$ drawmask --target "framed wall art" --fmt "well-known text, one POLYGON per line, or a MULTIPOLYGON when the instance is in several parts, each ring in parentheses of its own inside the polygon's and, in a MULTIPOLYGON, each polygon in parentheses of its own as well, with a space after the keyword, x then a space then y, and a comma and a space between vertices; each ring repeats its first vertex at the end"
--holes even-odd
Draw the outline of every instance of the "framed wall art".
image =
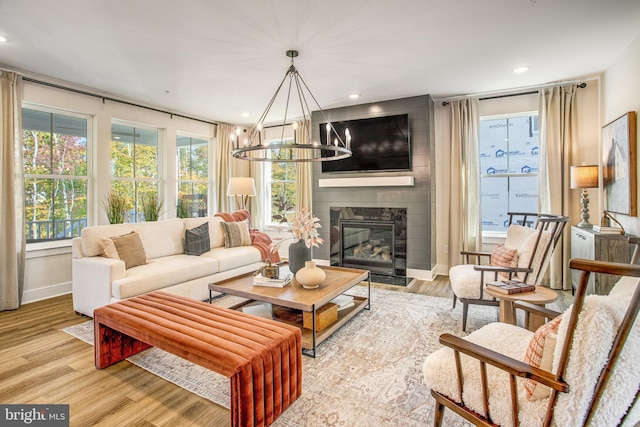
POLYGON ((603 185, 605 210, 612 212, 633 216, 637 216, 637 177, 636 124, 636 114, 633 110, 614 120, 602 128, 602 151, 603 185))

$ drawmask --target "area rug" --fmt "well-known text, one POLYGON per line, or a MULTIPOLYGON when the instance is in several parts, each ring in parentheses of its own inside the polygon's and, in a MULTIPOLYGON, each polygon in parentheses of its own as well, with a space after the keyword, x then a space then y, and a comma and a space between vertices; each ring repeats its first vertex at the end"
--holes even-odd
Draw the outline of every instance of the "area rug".
MULTIPOLYGON (((303 357, 303 395, 279 417, 274 426, 298 427, 303 426, 425 426, 433 423, 434 400, 422 379, 421 367, 425 357, 440 347, 438 336, 446 332, 461 336, 466 334, 461 331, 461 304, 452 310, 452 299, 432 297, 411 293, 371 288, 371 310, 364 310, 318 347, 316 358, 303 357)), ((152 348, 127 359, 132 363, 188 390, 225 407, 229 408, 229 384, 228 379, 163 351, 152 348)), ((472 306, 470 310, 467 328, 469 332, 497 319, 495 307, 472 306)), ((93 345, 93 330, 92 321, 64 330, 93 345)), ((466 426, 470 425, 446 410, 444 426, 466 426)), ((223 297, 215 303, 226 306, 238 301, 236 297, 223 297)), ((355 287, 351 294, 365 295, 366 287, 355 287)))

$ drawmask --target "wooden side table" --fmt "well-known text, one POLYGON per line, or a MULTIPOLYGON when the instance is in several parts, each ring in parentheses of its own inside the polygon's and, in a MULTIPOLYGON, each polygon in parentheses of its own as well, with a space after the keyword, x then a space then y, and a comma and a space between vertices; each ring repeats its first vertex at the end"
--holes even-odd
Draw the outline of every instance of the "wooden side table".
MULTIPOLYGON (((498 299, 500 306, 500 321, 506 323, 516 324, 516 318, 514 301, 524 301, 533 304, 543 306, 548 303, 555 302, 558 296, 556 292, 549 288, 536 286, 536 290, 532 292, 528 292, 513 294, 506 294, 489 289, 485 289, 486 293, 498 299)), ((545 323, 545 318, 541 316, 531 313, 529 324, 530 330, 534 331, 540 326, 545 323)))

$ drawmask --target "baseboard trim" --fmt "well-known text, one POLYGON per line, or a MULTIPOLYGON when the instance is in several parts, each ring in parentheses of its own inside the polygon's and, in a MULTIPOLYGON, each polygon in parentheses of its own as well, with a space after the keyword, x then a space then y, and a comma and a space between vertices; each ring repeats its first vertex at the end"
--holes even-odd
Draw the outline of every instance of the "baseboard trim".
POLYGON ((45 287, 23 291, 22 300, 22 304, 27 304, 51 298, 59 296, 68 294, 72 292, 72 287, 71 282, 68 282, 45 287))

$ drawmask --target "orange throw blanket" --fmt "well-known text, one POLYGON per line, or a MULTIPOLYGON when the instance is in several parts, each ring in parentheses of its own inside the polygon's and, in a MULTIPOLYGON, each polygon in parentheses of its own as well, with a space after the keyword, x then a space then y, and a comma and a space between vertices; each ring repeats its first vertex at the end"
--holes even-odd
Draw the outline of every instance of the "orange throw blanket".
POLYGON ((251 228, 250 213, 246 210, 241 210, 230 213, 216 213, 215 216, 221 218, 226 222, 238 222, 248 220, 249 222, 249 231, 252 242, 252 246, 256 247, 260 252, 264 262, 268 259, 273 263, 279 263, 281 260, 277 251, 271 252, 272 239, 267 234, 262 232, 255 228, 251 228))

